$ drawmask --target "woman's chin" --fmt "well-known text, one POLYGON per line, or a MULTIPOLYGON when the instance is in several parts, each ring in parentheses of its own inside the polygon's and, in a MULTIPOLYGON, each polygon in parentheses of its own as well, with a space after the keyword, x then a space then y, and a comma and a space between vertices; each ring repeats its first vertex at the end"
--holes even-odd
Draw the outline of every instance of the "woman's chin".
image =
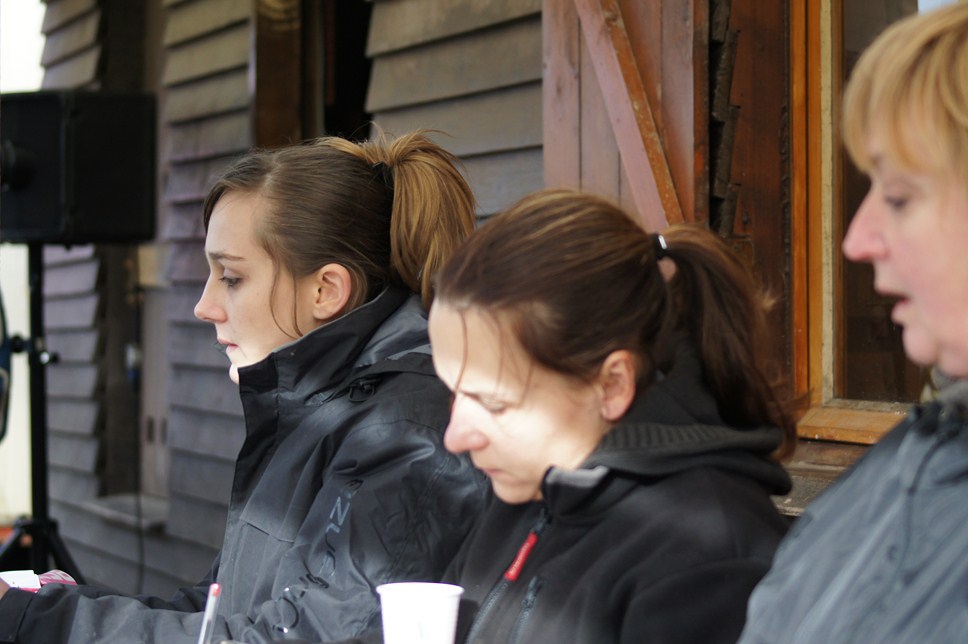
POLYGON ((236 384, 239 384, 239 377, 238 368, 235 364, 231 364, 229 370, 229 376, 230 380, 236 384))

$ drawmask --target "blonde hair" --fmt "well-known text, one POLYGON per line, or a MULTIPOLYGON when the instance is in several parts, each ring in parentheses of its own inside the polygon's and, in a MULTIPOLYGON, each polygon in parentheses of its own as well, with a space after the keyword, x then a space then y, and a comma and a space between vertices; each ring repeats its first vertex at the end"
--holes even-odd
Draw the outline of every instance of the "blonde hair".
POLYGON ((843 137, 846 150, 861 170, 869 173, 874 163, 867 146, 872 135, 880 136, 885 152, 893 162, 913 170, 952 175, 959 178, 968 177, 968 3, 960 2, 928 13, 911 16, 895 23, 883 32, 861 56, 852 74, 844 96, 843 137))
POLYGON ((269 205, 256 231, 258 241, 278 265, 283 266, 293 278, 305 277, 328 263, 340 264, 350 272, 353 282, 351 297, 344 314, 373 298, 390 284, 397 284, 421 295, 424 305, 429 308, 433 296, 431 279, 439 266, 444 263, 475 227, 476 206, 472 191, 459 170, 459 159, 430 140, 425 131, 417 131, 392 139, 378 129, 373 139, 359 143, 332 136, 277 149, 253 150, 231 164, 211 188, 202 211, 206 231, 216 203, 229 192, 257 194, 269 205))

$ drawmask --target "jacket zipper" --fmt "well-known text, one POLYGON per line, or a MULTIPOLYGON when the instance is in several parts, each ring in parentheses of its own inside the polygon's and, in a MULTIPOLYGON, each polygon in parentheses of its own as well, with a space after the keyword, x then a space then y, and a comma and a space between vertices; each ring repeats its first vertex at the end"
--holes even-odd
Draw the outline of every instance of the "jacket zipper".
POLYGON ((539 592, 543 584, 543 580, 539 577, 534 577, 529 584, 528 590, 522 605, 522 610, 508 640, 509 644, 516 644, 519 640, 523 631, 532 613, 539 592))
MULTIPOLYGON (((500 580, 489 593, 485 599, 466 637, 463 642, 472 642, 483 627, 490 612, 511 585, 516 582, 524 565, 549 521, 547 510, 543 507, 539 518, 528 534, 511 563, 500 580)), ((515 632, 519 629, 515 627, 515 632)))

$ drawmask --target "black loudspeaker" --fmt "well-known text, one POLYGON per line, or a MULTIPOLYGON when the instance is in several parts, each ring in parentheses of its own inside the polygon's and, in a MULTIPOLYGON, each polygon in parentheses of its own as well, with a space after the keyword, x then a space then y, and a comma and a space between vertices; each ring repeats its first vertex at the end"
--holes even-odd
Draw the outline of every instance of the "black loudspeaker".
POLYGON ((155 233, 155 101, 153 95, 141 93, 122 93, 70 90, 0 94, 0 183, 0 242, 75 244, 103 242, 135 242, 151 240, 155 233))

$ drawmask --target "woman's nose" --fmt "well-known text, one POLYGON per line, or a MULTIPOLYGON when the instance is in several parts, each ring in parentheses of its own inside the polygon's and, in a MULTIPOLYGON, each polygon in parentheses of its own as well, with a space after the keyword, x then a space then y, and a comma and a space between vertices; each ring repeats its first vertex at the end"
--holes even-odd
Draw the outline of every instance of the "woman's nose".
POLYGON ((877 202, 872 189, 867 195, 854 215, 849 226, 842 245, 842 251, 847 258, 856 262, 870 262, 880 257, 884 250, 881 227, 878 221, 877 202))
POLYGON ((475 421, 474 402, 459 393, 455 393, 451 411, 451 417, 444 436, 444 444, 446 449, 453 453, 463 453, 482 449, 488 442, 486 436, 479 428, 475 421))
POLYGON ((200 297, 194 308, 194 314, 197 319, 214 324, 223 321, 225 316, 224 311, 214 300, 210 292, 210 288, 212 281, 211 276, 207 281, 200 297))

